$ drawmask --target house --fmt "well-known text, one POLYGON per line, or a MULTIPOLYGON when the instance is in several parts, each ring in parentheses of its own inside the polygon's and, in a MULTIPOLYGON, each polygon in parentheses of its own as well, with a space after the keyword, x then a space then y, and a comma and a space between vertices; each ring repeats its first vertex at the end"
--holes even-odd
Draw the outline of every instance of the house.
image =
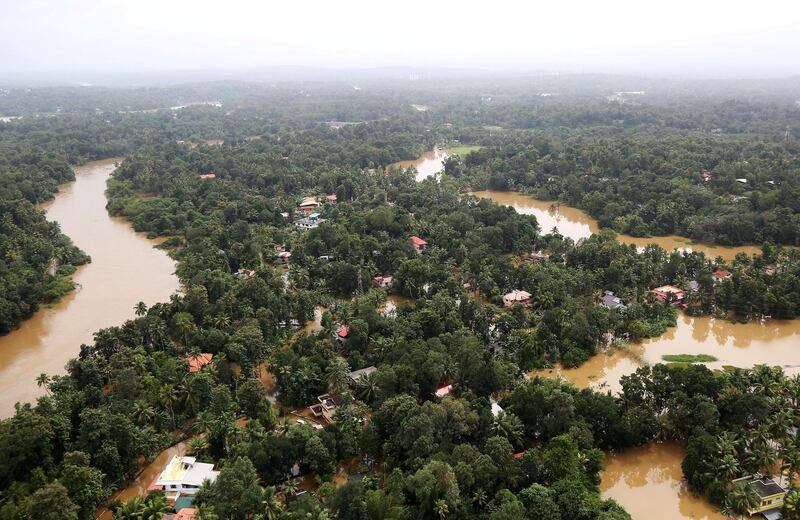
POLYGON ((187 356, 186 360, 189 366, 189 371, 193 373, 199 372, 203 367, 211 363, 213 359, 213 354, 209 353, 202 353, 198 355, 191 355, 187 356))
POLYGON ((394 277, 387 275, 374 276, 372 282, 374 287, 385 289, 389 288, 391 285, 394 277))
POLYGON ((299 230, 306 230, 315 229, 327 220, 320 218, 320 213, 312 213, 307 216, 295 222, 295 228, 299 230))
POLYGON ((361 383, 363 379, 372 374, 378 371, 375 366, 370 366, 368 367, 350 372, 348 376, 352 384, 357 385, 361 383))
POLYGON ((550 256, 550 255, 542 251, 534 251, 529 254, 528 259, 530 261, 545 261, 549 260, 550 256))
POLYGON ((715 282, 720 282, 728 279, 732 277, 732 273, 728 270, 718 269, 712 275, 715 282))
POLYGON ((494 397, 491 397, 490 400, 491 410, 492 416, 496 418, 497 417, 502 413, 504 412, 503 408, 498 404, 494 397))
POLYGON ((171 459, 154 484, 162 489, 167 499, 173 502, 182 495, 192 495, 196 494, 201 484, 206 481, 214 482, 219 474, 219 470, 215 472, 213 464, 197 462, 195 457, 181 456, 176 455, 171 459))
POLYGON ((747 182, 748 182, 746 178, 738 178, 737 177, 736 182, 742 184, 747 184, 747 182))
POLYGON ((291 252, 287 251, 282 251, 276 254, 277 258, 284 264, 288 263, 291 257, 291 252))
POLYGON ((627 308, 622 299, 614 295, 613 291, 604 291, 604 295, 600 298, 600 306, 610 309, 618 309, 623 310, 627 308))
POLYGON ((756 474, 733 480, 733 484, 741 484, 750 486, 756 493, 759 497, 760 501, 758 505, 747 511, 749 515, 754 515, 760 513, 768 520, 777 519, 781 518, 780 513, 787 491, 771 478, 757 473, 756 474))
POLYGON ((503 296, 503 306, 508 307, 517 304, 523 305, 530 308, 531 302, 531 294, 525 291, 519 290, 515 290, 508 293, 503 296))
POLYGON ((417 236, 410 236, 410 242, 417 254, 421 253, 428 248, 428 243, 424 240, 417 236))
POLYGON ((336 334, 336 339, 339 341, 346 341, 349 337, 349 326, 345 325, 342 325, 337 329, 336 334))
POLYGON ((310 409, 312 413, 316 418, 325 420, 332 423, 334 413, 337 407, 341 405, 344 402, 340 394, 324 394, 317 397, 319 403, 311 406, 310 409))
POLYGON ((331 261, 335 260, 335 254, 333 253, 328 253, 318 256, 318 260, 323 261, 331 261))
POLYGON ((701 172, 701 177, 704 182, 710 182, 713 178, 712 174, 708 171, 704 169, 701 172))
POLYGON ((661 303, 668 302, 674 305, 678 305, 682 303, 685 295, 683 290, 677 287, 670 285, 663 285, 665 286, 658 287, 650 291, 661 303))
POLYGON ((448 385, 441 386, 436 389, 434 393, 434 395, 438 398, 442 398, 446 396, 450 395, 453 389, 453 385, 452 384, 448 384, 448 385))
POLYGON ((298 205, 298 210, 302 213, 307 215, 316 211, 320 207, 320 203, 313 197, 305 197, 298 205))
POLYGON ((699 292, 700 288, 700 284, 696 280, 692 280, 687 283, 687 291, 692 292, 699 292))
POLYGON ((217 177, 216 176, 214 173, 210 173, 208 174, 203 174, 198 177, 202 180, 213 180, 217 177))
POLYGON ((331 194, 326 196, 326 201, 333 204, 337 203, 337 195, 335 194, 331 194))
POLYGON ((257 273, 253 270, 241 268, 237 270, 237 271, 233 276, 237 279, 245 279, 253 277, 257 273))
POLYGON ((729 201, 733 202, 737 202, 743 200, 747 200, 747 197, 733 194, 728 194, 726 197, 729 201))

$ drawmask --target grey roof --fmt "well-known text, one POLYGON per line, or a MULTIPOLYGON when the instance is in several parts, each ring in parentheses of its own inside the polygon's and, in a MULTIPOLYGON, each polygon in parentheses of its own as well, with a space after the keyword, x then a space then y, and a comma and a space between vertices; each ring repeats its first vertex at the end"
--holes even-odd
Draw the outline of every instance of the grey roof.
POLYGON ((621 299, 613 294, 614 293, 610 291, 606 291, 604 295, 601 299, 601 305, 610 309, 625 308, 625 305, 621 299))
POLYGON ((765 476, 763 479, 753 481, 751 484, 755 490, 762 498, 770 496, 786 492, 783 488, 771 479, 765 476))
POLYGON ((362 378, 377 371, 377 369, 375 366, 372 366, 353 371, 349 375, 350 379, 356 383, 360 382, 362 378))
POLYGON ((772 509, 765 511, 760 512, 766 520, 782 520, 782 516, 779 508, 772 509))

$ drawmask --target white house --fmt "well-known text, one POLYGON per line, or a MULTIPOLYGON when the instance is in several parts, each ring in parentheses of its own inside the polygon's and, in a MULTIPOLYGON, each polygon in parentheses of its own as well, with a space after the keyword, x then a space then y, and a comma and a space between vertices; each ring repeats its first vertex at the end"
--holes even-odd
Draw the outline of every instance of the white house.
POLYGON ((162 488, 168 500, 174 500, 183 495, 194 495, 204 481, 214 482, 219 474, 219 470, 215 472, 213 464, 197 462, 196 458, 176 455, 171 460, 155 482, 155 486, 162 488))

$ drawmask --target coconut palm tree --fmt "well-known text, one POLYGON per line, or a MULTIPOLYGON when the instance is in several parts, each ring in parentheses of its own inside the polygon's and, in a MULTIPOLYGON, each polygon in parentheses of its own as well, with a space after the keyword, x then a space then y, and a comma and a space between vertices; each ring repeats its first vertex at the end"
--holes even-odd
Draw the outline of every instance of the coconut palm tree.
POLYGON ((371 404, 376 397, 379 387, 374 373, 371 373, 361 378, 355 391, 356 397, 367 404, 371 404))
POLYGON ((756 508, 760 503, 760 497, 750 484, 737 483, 730 491, 727 498, 726 504, 731 511, 739 515, 742 520, 749 510, 756 508))
POLYGON ((491 428, 493 434, 506 438, 515 448, 521 446, 524 435, 524 427, 520 419, 515 414, 508 412, 501 412, 495 419, 491 428))
POLYGON ((48 395, 50 395, 49 385, 51 381, 49 377, 46 373, 41 373, 36 379, 37 386, 41 388, 43 387, 48 395))
POLYGON ((145 502, 139 518, 142 520, 160 520, 166 514, 172 512, 172 507, 166 500, 165 496, 160 493, 154 493, 149 496, 145 502))
POLYGON ((729 482, 740 475, 741 469, 738 460, 732 454, 726 454, 723 458, 718 460, 716 467, 717 475, 722 477, 727 482, 729 482))
POLYGON ((279 501, 275 486, 269 486, 264 489, 262 496, 262 513, 264 520, 277 520, 283 510, 283 505, 280 500, 279 501))
POLYGON ((792 489, 784 498, 784 504, 781 512, 784 520, 800 520, 800 490, 796 489, 792 489))
POLYGON ((160 402, 168 413, 170 417, 173 429, 176 429, 176 422, 174 410, 174 405, 178 398, 177 392, 173 386, 167 383, 160 388, 158 398, 160 402))
POLYGON ((444 499, 439 499, 435 501, 434 510, 440 520, 444 520, 449 513, 449 509, 447 503, 444 499))
POLYGON ((204 437, 198 436, 190 439, 188 443, 188 452, 195 456, 203 454, 209 447, 209 444, 204 437))
POLYGON ((340 393, 346 390, 349 380, 350 367, 345 359, 340 356, 336 356, 331 361, 326 372, 326 380, 329 385, 335 392, 340 393))
POLYGON ((298 489, 297 483, 293 479, 289 479, 282 487, 282 492, 285 498, 292 497, 297 493, 298 489))
POLYGON ((148 310, 147 306, 144 302, 140 301, 134 307, 135 315, 139 317, 141 317, 147 314, 147 310, 148 310))
POLYGON ((144 400, 136 400, 133 404, 131 415, 137 425, 142 426, 151 423, 157 411, 144 400))
POLYGON ((144 501, 140 496, 136 496, 131 499, 120 503, 114 510, 114 520, 139 520, 141 517, 141 513, 145 506, 144 501))

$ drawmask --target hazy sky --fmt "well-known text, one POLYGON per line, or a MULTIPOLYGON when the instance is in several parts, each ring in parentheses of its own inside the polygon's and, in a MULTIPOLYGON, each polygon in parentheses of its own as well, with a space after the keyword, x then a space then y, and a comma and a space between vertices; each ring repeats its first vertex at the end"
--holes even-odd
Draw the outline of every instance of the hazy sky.
POLYGON ((287 65, 338 67, 413 66, 451 66, 547 68, 570 71, 752 76, 800 74, 800 1, 680 0, 509 1, 427 0, 323 0, 317 1, 213 0, 0 0, 3 28, 0 32, 0 69, 6 74, 46 71, 229 68, 287 65))

